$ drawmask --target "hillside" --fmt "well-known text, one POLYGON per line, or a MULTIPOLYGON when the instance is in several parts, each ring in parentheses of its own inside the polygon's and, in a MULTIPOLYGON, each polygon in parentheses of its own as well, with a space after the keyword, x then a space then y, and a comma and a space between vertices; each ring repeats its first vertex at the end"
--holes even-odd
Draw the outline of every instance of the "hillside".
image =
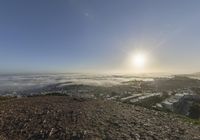
POLYGON ((74 98, 62 96, 41 96, 37 97, 33 97, 8 100, 0 102, 0 139, 8 140, 15 139, 23 140, 28 139, 28 140, 41 139, 50 139, 48 140, 59 139, 61 140, 68 139, 76 140, 81 139, 110 139, 122 139, 145 140, 160 140, 164 139, 171 140, 200 140, 200 126, 187 123, 175 115, 155 111, 131 105, 109 101, 74 98))

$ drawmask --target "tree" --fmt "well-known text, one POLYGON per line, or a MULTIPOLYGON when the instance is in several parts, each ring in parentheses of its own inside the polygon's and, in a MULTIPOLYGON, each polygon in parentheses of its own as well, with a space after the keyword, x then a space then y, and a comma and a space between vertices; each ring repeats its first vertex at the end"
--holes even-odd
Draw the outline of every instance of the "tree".
POLYGON ((189 117, 193 118, 194 119, 199 119, 200 117, 200 103, 194 102, 193 102, 192 106, 190 108, 189 113, 189 117))

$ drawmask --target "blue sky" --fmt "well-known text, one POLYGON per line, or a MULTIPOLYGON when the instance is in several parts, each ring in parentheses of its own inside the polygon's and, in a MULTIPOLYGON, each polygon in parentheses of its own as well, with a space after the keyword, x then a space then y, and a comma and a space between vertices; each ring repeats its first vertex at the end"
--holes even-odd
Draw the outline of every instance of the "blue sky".
POLYGON ((140 0, 0 0, 0 72, 97 72, 116 72, 120 71, 129 72, 134 72, 134 68, 129 67, 128 57, 137 50, 141 50, 148 53, 148 66, 146 66, 145 72, 191 72, 200 71, 199 55, 200 49, 200 1, 198 0, 140 0))

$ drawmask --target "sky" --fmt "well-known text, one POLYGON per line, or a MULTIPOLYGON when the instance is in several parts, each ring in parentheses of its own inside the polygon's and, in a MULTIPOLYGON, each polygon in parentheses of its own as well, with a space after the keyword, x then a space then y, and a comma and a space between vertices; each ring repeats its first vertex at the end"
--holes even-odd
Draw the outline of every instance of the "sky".
POLYGON ((178 73, 187 73, 200 71, 199 55, 200 49, 200 0, 0 0, 0 73, 31 72, 121 72, 128 73, 143 72, 148 73, 155 72, 178 73), (137 53, 145 54, 146 60, 145 66, 142 70, 135 67, 130 63, 130 58, 137 53))

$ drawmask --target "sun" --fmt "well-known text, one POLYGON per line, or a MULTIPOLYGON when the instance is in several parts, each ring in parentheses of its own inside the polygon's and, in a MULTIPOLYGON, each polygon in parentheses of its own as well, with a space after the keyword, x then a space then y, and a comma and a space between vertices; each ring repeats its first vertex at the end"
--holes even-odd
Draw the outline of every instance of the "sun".
POLYGON ((143 68, 145 66, 146 62, 146 55, 143 53, 138 53, 134 55, 133 54, 132 61, 133 65, 137 68, 143 68))

